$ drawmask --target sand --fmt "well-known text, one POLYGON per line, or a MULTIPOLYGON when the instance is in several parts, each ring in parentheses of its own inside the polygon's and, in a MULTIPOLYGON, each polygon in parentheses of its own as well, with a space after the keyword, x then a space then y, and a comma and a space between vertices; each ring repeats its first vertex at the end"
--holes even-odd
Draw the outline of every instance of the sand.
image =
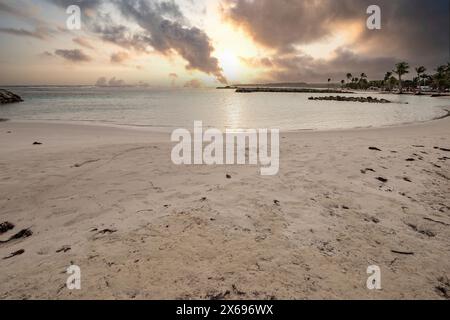
POLYGON ((322 132, 294 132, 281 134, 281 172, 275 177, 261 177, 258 166, 174 166, 170 159, 171 144, 169 134, 137 129, 87 125, 0 121, 0 223, 8 221, 16 226, 0 236, 0 299, 423 299, 448 299, 450 294, 450 151, 450 118, 425 123, 385 128, 322 132), (73 263, 81 267, 81 290, 67 290, 65 270, 73 263), (368 290, 366 269, 370 264, 381 267, 382 290, 368 290), (32 235, 3 243, 21 230, 31 230, 32 235))

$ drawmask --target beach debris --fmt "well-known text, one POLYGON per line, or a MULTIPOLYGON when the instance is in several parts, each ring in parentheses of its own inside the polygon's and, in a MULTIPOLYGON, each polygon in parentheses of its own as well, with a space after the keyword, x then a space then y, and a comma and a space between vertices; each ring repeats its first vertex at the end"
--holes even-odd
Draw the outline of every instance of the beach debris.
POLYGON ((117 232, 117 230, 113 229, 104 229, 99 231, 98 230, 97 234, 111 234, 117 232))
POLYGON ((442 178, 447 179, 445 180, 450 180, 450 178, 447 176, 439 172, 436 172, 436 174, 442 178))
POLYGON ((403 251, 395 250, 391 250, 392 253, 403 255, 413 255, 416 253, 412 252, 403 251))
POLYGON ((381 177, 377 177, 376 179, 381 182, 383 183, 387 183, 388 181, 388 179, 381 177))
POLYGON ((404 161, 411 162, 417 161, 413 158, 409 158, 404 161))
POLYGON ((206 201, 207 199, 207 197, 203 197, 199 200, 202 202, 206 201))
POLYGON ((371 221, 376 224, 380 223, 380 220, 378 218, 374 217, 373 218, 372 216, 371 221))
POLYGON ((205 298, 211 300, 223 300, 228 296, 230 295, 230 291, 228 290, 227 290, 223 292, 215 292, 217 291, 210 292, 206 294, 205 298))
POLYGON ((63 252, 65 253, 71 250, 71 247, 67 245, 64 245, 64 246, 57 250, 56 253, 59 253, 63 252))
POLYGON ((88 160, 81 163, 76 163, 78 164, 73 165, 73 167, 78 168, 82 167, 83 166, 88 164, 97 162, 101 160, 102 159, 96 159, 92 160, 88 160))
POLYGON ((416 225, 408 223, 406 225, 408 226, 414 231, 427 236, 430 237, 435 237, 436 235, 436 234, 429 230, 419 229, 416 225))
POLYGON ((244 292, 239 290, 235 284, 233 284, 232 287, 233 292, 238 295, 242 295, 240 296, 247 294, 244 292))
POLYGON ((367 169, 362 169, 361 172, 362 174, 366 174, 368 171, 373 172, 375 173, 376 171, 375 170, 370 168, 365 168, 367 169))
POLYGON ((0 241, 0 244, 4 244, 12 241, 24 238, 26 238, 30 237, 33 233, 30 229, 24 229, 22 230, 16 234, 10 237, 8 240, 4 241, 0 241))
POLYGON ((435 287, 435 288, 439 295, 440 295, 446 299, 450 299, 450 282, 448 278, 446 277, 442 277, 438 278, 439 285, 435 287))
POLYGON ((413 147, 418 148, 425 148, 425 146, 423 145, 413 145, 413 147))
POLYGON ((446 148, 436 147, 434 147, 434 149, 446 152, 450 152, 450 149, 446 148))
POLYGON ((0 118, 0 122, 5 122, 10 120, 5 118, 0 118))
POLYGON ((403 180, 407 182, 413 182, 407 177, 403 177, 403 180))
POLYGON ((343 207, 342 205, 342 209, 347 210, 351 209, 349 207, 344 205, 343 207))
POLYGON ((383 151, 379 149, 380 148, 374 147, 369 147, 369 150, 376 151, 383 151))
POLYGON ((10 230, 11 230, 15 227, 14 224, 13 224, 9 222, 2 222, 4 223, 0 223, 0 235, 9 231, 10 230))
POLYGON ((12 253, 8 256, 4 257, 3 260, 9 259, 19 255, 21 255, 26 251, 23 249, 16 251, 12 253))
POLYGON ((231 179, 232 178, 230 174, 226 174, 226 178, 229 179, 231 179))
POLYGON ((42 143, 40 142, 35 141, 33 144, 34 145, 42 145, 42 143))
POLYGON ((280 206, 280 201, 278 200, 274 200, 273 202, 276 206, 280 206))
POLYGON ((450 224, 448 224, 444 222, 436 220, 426 217, 422 218, 427 221, 433 222, 439 224, 446 226, 450 226, 450 224))

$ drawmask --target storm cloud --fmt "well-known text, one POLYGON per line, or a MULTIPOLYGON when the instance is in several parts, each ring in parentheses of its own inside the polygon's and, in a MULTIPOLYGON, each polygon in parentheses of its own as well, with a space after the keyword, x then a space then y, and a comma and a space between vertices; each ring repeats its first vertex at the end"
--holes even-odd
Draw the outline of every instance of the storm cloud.
POLYGON ((214 75, 220 82, 225 83, 226 81, 218 62, 218 60, 211 55, 214 49, 209 38, 205 32, 196 27, 185 26, 186 20, 175 1, 155 2, 151 2, 142 0, 118 1, 116 4, 121 12, 125 17, 138 24, 149 35, 144 39, 157 51, 166 55, 171 54, 172 51, 176 52, 188 62, 187 69, 192 70, 198 70, 208 74, 214 75))
POLYGON ((226 20, 241 28, 260 44, 276 50, 278 54, 298 53, 298 57, 282 59, 285 63, 289 62, 294 69, 288 73, 304 74, 309 67, 316 68, 324 62, 308 59, 302 63, 292 63, 303 58, 297 47, 304 45, 327 41, 336 29, 355 24, 359 26, 360 33, 354 42, 341 49, 336 58, 328 62, 329 69, 338 69, 337 63, 358 67, 358 62, 377 72, 376 64, 379 68, 386 67, 387 61, 406 60, 413 64, 422 64, 432 67, 445 63, 449 57, 449 2, 445 0, 424 1, 418 0, 380 0, 376 1, 368 0, 260 0, 256 1, 244 0, 223 0, 223 15, 226 20), (382 16, 382 30, 370 30, 365 27, 367 18, 366 9, 373 4, 380 5, 382 16))

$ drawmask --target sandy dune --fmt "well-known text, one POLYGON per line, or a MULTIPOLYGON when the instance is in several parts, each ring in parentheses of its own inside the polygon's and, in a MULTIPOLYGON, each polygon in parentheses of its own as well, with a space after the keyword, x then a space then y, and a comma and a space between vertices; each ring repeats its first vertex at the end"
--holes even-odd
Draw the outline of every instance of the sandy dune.
POLYGON ((274 177, 261 177, 257 166, 174 166, 170 159, 171 144, 168 134, 129 129, 83 125, 0 122, 0 221, 13 223, 15 228, 0 235, 0 299, 68 298, 179 299, 359 299, 403 298, 448 299, 450 294, 450 118, 426 123, 392 128, 323 132, 282 133, 280 174, 274 177), (65 287, 66 269, 72 262, 82 269, 82 290, 70 291, 65 287), (382 272, 382 291, 370 291, 366 287, 368 265, 378 265, 382 272), (6 242, 21 230, 28 230, 33 233, 6 242))

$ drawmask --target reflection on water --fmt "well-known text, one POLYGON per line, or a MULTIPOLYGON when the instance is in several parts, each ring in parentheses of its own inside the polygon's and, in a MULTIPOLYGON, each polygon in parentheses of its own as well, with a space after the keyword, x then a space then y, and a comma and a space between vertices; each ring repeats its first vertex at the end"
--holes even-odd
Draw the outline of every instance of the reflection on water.
MULTIPOLYGON (((194 120, 202 120, 205 127, 228 128, 278 128, 282 130, 336 129, 340 128, 373 127, 429 120, 446 114, 441 108, 450 105, 450 100, 406 95, 383 95, 383 98, 396 102, 392 104, 376 104, 324 101, 309 101, 308 97, 321 94, 282 93, 265 93, 237 94, 232 91, 208 89, 202 90, 167 90, 124 88, 29 88, 10 88, 25 99, 24 103, 9 105, 0 107, 0 118, 28 120, 92 121, 119 124, 157 127, 170 129, 175 128, 192 128, 194 120)), ((373 96, 378 94, 358 94, 357 96, 373 96)))

